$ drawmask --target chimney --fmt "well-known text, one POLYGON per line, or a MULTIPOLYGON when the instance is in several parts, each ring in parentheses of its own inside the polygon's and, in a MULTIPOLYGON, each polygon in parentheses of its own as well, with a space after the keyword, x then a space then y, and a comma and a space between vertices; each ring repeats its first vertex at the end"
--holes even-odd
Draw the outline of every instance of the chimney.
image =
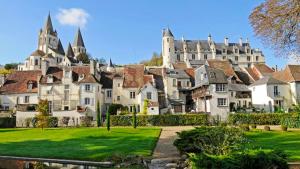
POLYGON ((226 38, 224 38, 224 43, 227 47, 229 44, 229 40, 226 36, 226 38))
POLYGON ((242 46, 243 44, 242 38, 240 38, 239 41, 239 45, 242 46))
POLYGON ((90 61, 90 74, 95 75, 95 62, 92 58, 90 61))
POLYGON ((47 72, 49 65, 48 66, 48 61, 44 60, 42 60, 41 63, 41 71, 43 76, 45 76, 47 72))

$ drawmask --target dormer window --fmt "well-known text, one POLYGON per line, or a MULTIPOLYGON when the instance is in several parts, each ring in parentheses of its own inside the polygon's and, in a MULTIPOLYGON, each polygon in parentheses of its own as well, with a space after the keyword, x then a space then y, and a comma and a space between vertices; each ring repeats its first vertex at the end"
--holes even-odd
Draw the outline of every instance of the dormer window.
POLYGON ((78 81, 82 81, 80 80, 84 79, 85 75, 84 77, 84 74, 81 74, 79 77, 78 81))
POLYGON ((54 76, 51 75, 47 76, 47 83, 53 83, 53 77, 54 76))
POLYGON ((214 72, 210 72, 210 78, 215 78, 216 76, 214 72))
POLYGON ((29 81, 27 85, 27 89, 30 90, 34 89, 33 88, 33 81, 29 81))
POLYGON ((70 76, 71 72, 69 71, 65 71, 65 77, 70 78, 70 76))

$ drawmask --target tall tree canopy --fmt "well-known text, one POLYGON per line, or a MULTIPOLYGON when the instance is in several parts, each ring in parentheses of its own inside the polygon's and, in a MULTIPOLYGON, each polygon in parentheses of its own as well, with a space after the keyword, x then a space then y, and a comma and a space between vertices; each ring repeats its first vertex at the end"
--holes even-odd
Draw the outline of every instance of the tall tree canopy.
POLYGON ((163 60, 162 55, 157 54, 159 53, 154 52, 151 59, 150 60, 142 61, 141 64, 143 64, 147 66, 161 66, 163 64, 163 60))
POLYGON ((252 26, 254 30, 256 35, 262 39, 264 43, 274 49, 276 53, 280 56, 290 56, 292 55, 300 57, 300 0, 267 0, 258 6, 254 9, 249 17, 252 26))

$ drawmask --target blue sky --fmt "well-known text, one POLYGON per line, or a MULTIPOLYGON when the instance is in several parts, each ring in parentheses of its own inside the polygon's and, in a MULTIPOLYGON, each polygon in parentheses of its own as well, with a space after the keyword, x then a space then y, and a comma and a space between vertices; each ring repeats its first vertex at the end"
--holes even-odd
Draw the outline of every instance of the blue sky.
POLYGON ((77 28, 76 24, 60 23, 57 16, 60 11, 76 8, 84 10, 88 16, 86 23, 78 23, 83 27, 82 32, 86 47, 89 53, 94 57, 102 57, 108 60, 112 58, 113 62, 118 64, 137 63, 142 60, 150 58, 153 52, 161 52, 161 37, 162 29, 169 26, 174 34, 175 38, 179 39, 183 36, 187 39, 206 39, 210 32, 214 40, 223 42, 224 37, 229 37, 230 42, 237 41, 242 36, 244 40, 248 37, 253 47, 262 49, 265 55, 267 63, 271 66, 277 65, 282 68, 286 63, 285 59, 275 57, 274 52, 262 45, 261 41, 254 34, 248 20, 248 17, 252 9, 259 4, 263 0, 204 0, 153 0, 149 1, 143 0, 92 0, 84 1, 52 0, 45 1, 27 0, 25 1, 19 0, 2 1, 0 8, 0 18, 1 22, 0 31, 0 52, 1 64, 12 62, 22 62, 33 51, 37 48, 37 37, 39 29, 43 26, 49 10, 52 17, 53 25, 62 41, 64 47, 66 48, 68 43, 73 41, 77 28))

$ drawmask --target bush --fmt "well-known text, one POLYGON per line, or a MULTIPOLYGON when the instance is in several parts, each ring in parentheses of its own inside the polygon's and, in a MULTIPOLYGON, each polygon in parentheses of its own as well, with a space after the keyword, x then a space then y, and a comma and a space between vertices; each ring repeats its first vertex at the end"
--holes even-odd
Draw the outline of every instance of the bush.
POLYGON ((38 119, 35 117, 34 116, 31 120, 32 127, 35 127, 33 128, 37 127, 37 125, 38 119))
POLYGON ((247 113, 249 114, 243 113, 237 113, 233 114, 230 114, 228 118, 228 122, 233 125, 248 124, 267 125, 280 125, 282 120, 288 117, 292 117, 296 114, 294 113, 247 113))
POLYGON ((264 130, 266 131, 270 131, 270 129, 271 131, 270 126, 264 126, 264 130))
POLYGON ((287 116, 281 119, 281 125, 284 125, 290 128, 300 128, 300 114, 298 113, 294 113, 289 116, 287 116))
POLYGON ((71 117, 62 117, 62 119, 61 120, 63 125, 68 126, 68 125, 70 118, 71 117))
POLYGON ((53 128, 58 126, 58 118, 56 117, 48 117, 48 122, 47 127, 53 128))
POLYGON ((276 150, 269 152, 257 151, 251 152, 237 153, 229 155, 223 156, 219 156, 203 154, 196 154, 198 155, 192 154, 190 157, 191 162, 191 166, 194 168, 201 169, 208 169, 206 168, 213 169, 269 169, 273 168, 284 169, 288 169, 287 156, 284 152, 276 150))
POLYGON ((250 128, 248 124, 242 124, 241 123, 240 128, 245 131, 250 131, 250 128))
POLYGON ((281 125, 282 132, 283 131, 287 131, 288 127, 284 125, 281 125))
MULTIPOLYGON (((140 126, 145 126, 149 125, 154 126, 175 126, 196 125, 208 125, 209 123, 207 114, 189 114, 187 115, 138 115, 137 118, 137 125, 140 126)), ((113 115, 115 116, 111 116, 110 120, 112 126, 132 126, 132 116, 127 116, 113 115)))
POLYGON ((0 117, 0 128, 12 128, 16 127, 16 118, 14 117, 0 117))
POLYGON ((80 125, 83 127, 90 127, 92 123, 91 124, 92 120, 92 117, 86 116, 82 116, 84 117, 80 117, 80 125))
POLYGON ((225 155, 230 153, 236 151, 243 149, 242 145, 247 141, 241 129, 236 128, 224 127, 200 127, 195 129, 187 131, 183 131, 179 133, 177 133, 179 138, 175 140, 174 144, 181 153, 202 153, 218 155, 225 155))

